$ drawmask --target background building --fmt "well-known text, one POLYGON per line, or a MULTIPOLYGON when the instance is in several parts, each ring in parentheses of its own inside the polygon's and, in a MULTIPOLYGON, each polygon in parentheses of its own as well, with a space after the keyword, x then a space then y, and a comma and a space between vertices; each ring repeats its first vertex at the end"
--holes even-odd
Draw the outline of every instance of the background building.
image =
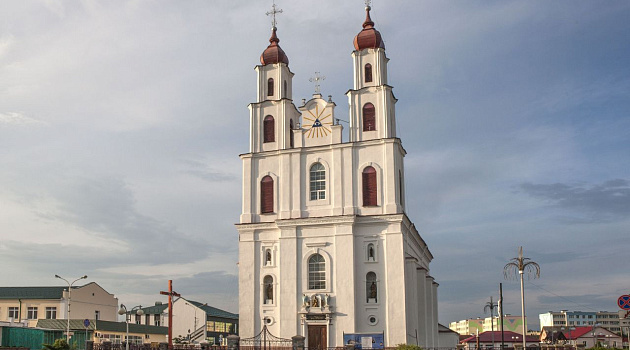
MULTIPOLYGON (((492 332, 488 331, 474 335, 465 339, 460 342, 466 350, 483 349, 492 349, 494 342, 494 347, 500 349, 501 345, 501 332, 499 331, 492 332), (479 347, 477 347, 477 343, 479 343, 479 347)), ((507 348, 515 348, 515 345, 522 345, 522 334, 510 331, 504 331, 503 338, 504 336, 504 342, 507 348)), ((526 344, 529 349, 530 346, 537 347, 540 345, 538 336, 526 335, 526 344)))
POLYGON ((569 327, 592 326, 599 326, 613 332, 617 333, 621 331, 620 322, 620 316, 619 312, 600 311, 596 312, 572 311, 562 310, 558 312, 550 311, 543 314, 539 314, 540 326, 542 330, 543 327, 562 326, 569 327))
MULTIPOLYGON (((212 345, 217 344, 226 345, 227 336, 231 334, 235 335, 238 334, 239 324, 239 315, 232 313, 210 306, 206 303, 202 303, 182 298, 178 298, 173 303, 173 337, 178 338, 191 343, 199 343, 206 342, 212 345)), ((154 306, 142 308, 144 315, 138 315, 134 313, 137 311, 130 312, 132 320, 141 325, 160 325, 168 327, 168 305, 157 301, 154 306)))
MULTIPOLYGON (((39 319, 68 319, 68 287, 54 287, 0 287, 0 320, 16 322, 26 321, 29 327, 34 327, 39 319)), ((73 286, 71 296, 71 311, 70 318, 75 319, 93 319, 111 321, 117 321, 118 299, 94 282, 81 286, 73 286)))
MULTIPOLYGON (((449 328, 462 335, 473 335, 484 332, 488 332, 500 330, 501 324, 498 316, 493 317, 489 317, 482 319, 481 318, 461 320, 456 322, 452 322, 449 324, 449 328)), ((504 327, 504 331, 510 331, 515 333, 522 334, 522 320, 521 316, 504 315, 503 319, 504 327)), ((525 318, 526 324, 527 326, 527 318, 525 318)))

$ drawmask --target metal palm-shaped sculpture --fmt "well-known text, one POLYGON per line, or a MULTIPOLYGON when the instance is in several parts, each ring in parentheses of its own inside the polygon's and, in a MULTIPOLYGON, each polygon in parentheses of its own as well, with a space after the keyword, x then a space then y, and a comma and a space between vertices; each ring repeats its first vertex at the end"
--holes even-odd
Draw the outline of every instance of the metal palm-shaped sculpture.
POLYGON ((494 312, 493 313, 494 309, 498 307, 498 304, 493 302, 492 296, 491 295, 490 300, 490 301, 485 304, 484 308, 484 312, 485 314, 488 310, 490 313, 491 324, 492 338, 492 346, 493 350, 495 348, 494 333, 494 320, 493 316, 494 312))
POLYGON ((523 340, 523 350, 526 349, 526 333, 527 335, 525 320, 524 286, 524 272, 527 271, 528 278, 540 278, 540 266, 535 262, 528 258, 523 257, 523 251, 522 247, 519 247, 519 257, 511 259, 509 263, 504 266, 504 276, 506 279, 511 278, 515 278, 517 273, 520 275, 521 297, 522 314, 523 340))

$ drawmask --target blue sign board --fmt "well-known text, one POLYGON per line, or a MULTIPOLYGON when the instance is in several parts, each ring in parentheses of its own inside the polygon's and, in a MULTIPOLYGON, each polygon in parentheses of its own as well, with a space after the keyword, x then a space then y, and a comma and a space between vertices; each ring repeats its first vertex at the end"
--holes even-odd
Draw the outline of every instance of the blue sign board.
POLYGON ((89 319, 85 319, 83 322, 83 323, 86 329, 87 328, 90 326, 90 322, 89 319))
POLYGON ((384 349, 384 333, 344 333, 343 338, 344 345, 350 344, 354 344, 356 349, 384 349))

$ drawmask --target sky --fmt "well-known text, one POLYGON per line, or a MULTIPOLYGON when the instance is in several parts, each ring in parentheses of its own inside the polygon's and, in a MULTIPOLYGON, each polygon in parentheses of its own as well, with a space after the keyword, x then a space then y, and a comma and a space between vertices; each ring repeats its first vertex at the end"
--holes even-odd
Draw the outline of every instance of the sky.
MULTIPOLYGON (((248 104, 256 100, 256 65, 269 40, 271 1, 150 0, 5 0, 0 3, 0 249, 0 286, 63 285, 54 274, 70 279, 85 275, 128 305, 149 305, 166 299, 158 294, 172 278, 175 290, 186 297, 237 313, 238 235, 234 226, 240 215, 241 162, 237 155, 248 152, 249 124, 248 104)), ((407 213, 435 256, 429 269, 439 285, 439 321, 444 324, 471 317, 485 317, 484 306, 503 283, 505 313, 520 315, 519 281, 503 278, 503 268, 523 245, 524 255, 541 265, 541 277, 524 284, 530 328, 537 328, 537 314, 551 310, 616 311, 617 296, 630 293, 630 231, 630 21, 630 1, 553 1, 373 0, 372 18, 385 41, 390 83, 394 88, 398 133, 405 149, 407 213)), ((342 120, 348 105, 344 93, 352 87, 352 43, 366 16, 362 0, 278 1, 278 38, 290 61, 296 104, 314 93, 309 78, 320 71, 322 95, 331 95, 342 120)))

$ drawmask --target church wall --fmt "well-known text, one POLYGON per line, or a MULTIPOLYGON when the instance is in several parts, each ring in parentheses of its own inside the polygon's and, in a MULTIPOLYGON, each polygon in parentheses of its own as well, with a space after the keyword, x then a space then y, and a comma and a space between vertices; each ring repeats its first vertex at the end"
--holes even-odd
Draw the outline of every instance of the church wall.
POLYGON ((425 302, 426 298, 426 276, 427 270, 423 268, 417 268, 416 271, 417 276, 416 280, 417 284, 417 310, 418 338, 418 345, 422 347, 428 347, 427 341, 428 337, 426 323, 427 325, 426 314, 427 306, 425 302))
POLYGON ((390 233, 385 236, 385 254, 384 258, 387 262, 386 269, 384 276, 386 290, 389 292, 386 302, 386 317, 387 327, 385 336, 387 344, 393 344, 391 345, 406 343, 406 328, 405 324, 406 318, 406 309, 400 307, 400 302, 406 300, 405 291, 404 270, 404 263, 403 238, 402 233, 390 233))
POLYGON ((256 276, 259 270, 255 259, 256 255, 255 251, 256 246, 254 242, 254 230, 249 230, 245 231, 241 230, 239 233, 239 314, 251 313, 254 309, 254 317, 241 318, 239 321, 239 333, 244 337, 250 337, 254 335, 254 331, 258 329, 256 322, 258 318, 258 307, 254 295, 256 289, 255 285, 258 280, 256 276))

